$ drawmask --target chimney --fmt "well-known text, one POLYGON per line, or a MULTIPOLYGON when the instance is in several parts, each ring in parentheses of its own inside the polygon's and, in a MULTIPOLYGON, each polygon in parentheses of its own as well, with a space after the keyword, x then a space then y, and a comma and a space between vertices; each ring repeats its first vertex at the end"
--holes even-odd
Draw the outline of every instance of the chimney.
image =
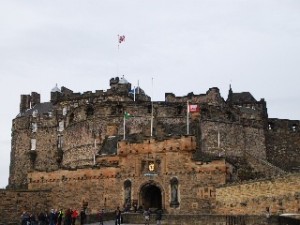
POLYGON ((40 94, 36 92, 32 92, 31 95, 31 107, 32 109, 35 105, 40 103, 40 94))
POLYGON ((30 109, 31 97, 30 95, 21 95, 20 109, 20 113, 24 113, 26 110, 30 109))

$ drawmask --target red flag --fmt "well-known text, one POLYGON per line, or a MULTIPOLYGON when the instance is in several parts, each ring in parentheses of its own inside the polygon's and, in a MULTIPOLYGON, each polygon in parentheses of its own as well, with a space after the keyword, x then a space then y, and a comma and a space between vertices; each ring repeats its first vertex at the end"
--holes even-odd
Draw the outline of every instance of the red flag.
POLYGON ((200 112, 200 107, 197 105, 189 105, 189 112, 193 113, 194 112, 200 112))

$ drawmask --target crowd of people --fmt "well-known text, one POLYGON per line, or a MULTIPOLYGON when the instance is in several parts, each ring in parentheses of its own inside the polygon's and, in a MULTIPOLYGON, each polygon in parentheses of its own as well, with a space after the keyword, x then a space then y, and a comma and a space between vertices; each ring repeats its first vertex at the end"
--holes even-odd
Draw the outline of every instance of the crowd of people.
POLYGON ((49 211, 45 210, 36 215, 35 214, 24 211, 21 216, 21 225, 75 225, 77 219, 81 219, 80 220, 81 225, 85 224, 86 214, 84 209, 82 209, 79 214, 78 209, 72 209, 70 208, 66 210, 59 209, 61 210, 52 209, 48 212, 49 211))
MULTIPOLYGON (((51 209, 49 212, 45 210, 36 215, 28 212, 24 211, 21 216, 21 225, 75 225, 77 219, 80 220, 81 225, 85 224, 87 216, 85 211, 83 208, 79 213, 77 209, 72 209, 70 208, 66 210, 59 209, 61 210, 51 209)), ((115 211, 115 225, 119 225, 123 223, 122 218, 122 211, 118 206, 115 211)), ((163 210, 159 209, 155 211, 155 218, 157 225, 161 224, 162 215, 162 211, 163 210)), ((98 217, 99 225, 104 225, 105 216, 103 208, 98 213, 98 217)), ((144 210, 143 214, 145 221, 145 225, 149 225, 151 211, 149 210, 144 210)), ((136 208, 134 211, 136 212, 136 208)))

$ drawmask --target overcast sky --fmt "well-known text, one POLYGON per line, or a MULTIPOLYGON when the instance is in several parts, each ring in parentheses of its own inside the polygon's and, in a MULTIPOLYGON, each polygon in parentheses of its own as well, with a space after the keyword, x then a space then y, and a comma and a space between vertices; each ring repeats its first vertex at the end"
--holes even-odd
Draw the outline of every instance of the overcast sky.
POLYGON ((29 94, 33 91, 40 93, 42 102, 49 102, 50 92, 57 82, 59 87, 64 86, 76 92, 103 90, 109 89, 109 78, 125 75, 126 79, 134 85, 138 82, 148 95, 153 95, 153 99, 163 101, 165 92, 172 92, 178 96, 186 95, 190 92, 197 94, 205 93, 210 87, 219 87, 222 97, 226 100, 230 83, 234 92, 250 92, 257 100, 266 99, 269 117, 274 118, 300 120, 300 75, 300 0, 129 0, 10 0, 0 0, 0 78, 1 84, 0 135, 0 187, 5 187, 8 183, 10 157, 11 123, 18 113, 21 94, 29 94), (126 36, 118 51, 117 42, 118 34, 126 36))

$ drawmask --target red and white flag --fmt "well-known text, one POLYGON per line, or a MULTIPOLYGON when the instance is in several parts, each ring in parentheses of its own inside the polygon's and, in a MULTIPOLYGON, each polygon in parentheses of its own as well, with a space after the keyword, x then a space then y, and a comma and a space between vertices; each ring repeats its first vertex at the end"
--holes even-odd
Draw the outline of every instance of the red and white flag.
POLYGON ((120 35, 122 36, 118 35, 118 40, 120 44, 123 42, 125 42, 125 35, 120 35))
POLYGON ((196 112, 200 112, 200 107, 197 105, 192 104, 194 105, 189 105, 189 112, 193 113, 196 112))

